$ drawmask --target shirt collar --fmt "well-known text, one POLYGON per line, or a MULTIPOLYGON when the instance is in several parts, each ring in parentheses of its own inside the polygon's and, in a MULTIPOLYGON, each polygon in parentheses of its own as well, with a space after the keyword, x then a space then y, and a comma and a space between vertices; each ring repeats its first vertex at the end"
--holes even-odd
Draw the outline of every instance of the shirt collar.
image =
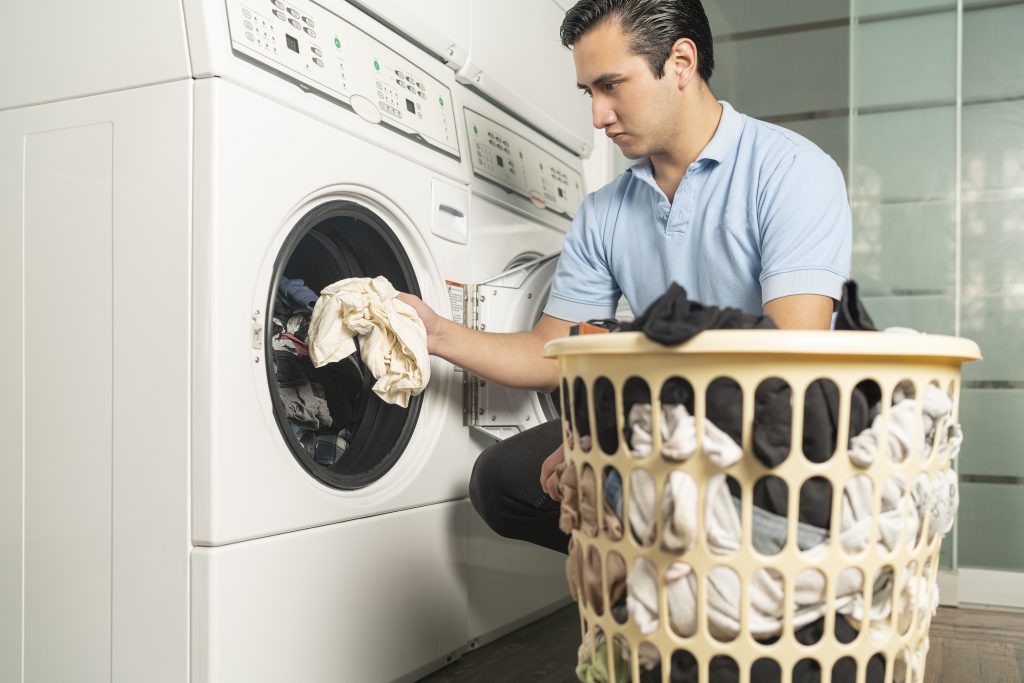
POLYGON ((696 160, 708 159, 720 163, 726 159, 732 152, 736 148, 743 125, 742 116, 727 102, 721 99, 722 114, 716 131, 712 138, 696 160))

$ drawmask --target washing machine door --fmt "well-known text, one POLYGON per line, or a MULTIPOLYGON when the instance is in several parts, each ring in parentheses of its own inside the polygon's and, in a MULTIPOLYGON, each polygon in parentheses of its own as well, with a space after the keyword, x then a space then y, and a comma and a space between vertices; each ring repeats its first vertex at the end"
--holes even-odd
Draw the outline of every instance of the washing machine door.
POLYGON ((343 278, 384 276, 396 289, 420 295, 420 287, 413 264, 388 220, 358 201, 336 200, 322 204, 301 219, 283 245, 277 259, 267 304, 270 319, 263 332, 267 374, 276 421, 293 455, 310 475, 329 487, 340 490, 357 490, 376 482, 398 463, 411 439, 420 413, 423 395, 411 396, 406 407, 385 403, 372 389, 376 380, 358 351, 339 361, 316 368, 309 356, 308 337, 313 308, 320 290, 343 278))
MULTIPOLYGON (((532 329, 543 313, 558 261, 558 253, 545 256, 528 253, 514 260, 506 271, 472 287, 467 295, 469 324, 477 329, 489 332, 519 332, 532 329)), ((514 389, 491 383, 469 374, 466 378, 467 424, 497 439, 502 440, 559 416, 558 392, 547 393, 514 389)))

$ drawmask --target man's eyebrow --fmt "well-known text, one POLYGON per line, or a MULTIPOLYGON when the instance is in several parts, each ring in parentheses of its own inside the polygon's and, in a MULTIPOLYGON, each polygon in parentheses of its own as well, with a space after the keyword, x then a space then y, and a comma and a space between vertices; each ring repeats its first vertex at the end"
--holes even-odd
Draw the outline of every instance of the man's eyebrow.
MULTIPOLYGON (((622 77, 622 73, 605 73, 595 79, 592 84, 593 86, 598 87, 610 81, 618 79, 622 77)), ((577 88, 583 90, 589 89, 589 86, 577 83, 577 88)))

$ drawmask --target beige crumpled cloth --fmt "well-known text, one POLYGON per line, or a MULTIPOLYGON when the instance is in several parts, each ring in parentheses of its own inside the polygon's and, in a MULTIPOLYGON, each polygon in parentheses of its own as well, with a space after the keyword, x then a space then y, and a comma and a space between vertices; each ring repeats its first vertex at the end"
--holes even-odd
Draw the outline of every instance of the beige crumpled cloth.
POLYGON ((395 298, 397 292, 384 276, 372 278, 348 278, 323 288, 312 313, 308 336, 310 357, 316 368, 343 359, 355 352, 357 335, 361 358, 376 379, 373 390, 385 402, 407 407, 410 397, 420 394, 429 382, 430 370, 425 327, 413 307, 395 298))

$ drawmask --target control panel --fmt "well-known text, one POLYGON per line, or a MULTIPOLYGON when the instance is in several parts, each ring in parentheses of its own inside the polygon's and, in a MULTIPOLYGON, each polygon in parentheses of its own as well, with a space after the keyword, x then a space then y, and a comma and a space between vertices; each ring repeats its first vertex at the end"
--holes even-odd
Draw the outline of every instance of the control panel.
POLYGON ((458 158, 460 154, 450 90, 442 83, 357 27, 310 0, 226 0, 233 49, 352 108, 367 120, 384 124, 458 158))
POLYGON ((580 173, 524 137, 470 109, 464 109, 470 147, 471 161, 475 174, 499 184, 506 189, 527 197, 538 206, 573 218, 583 200, 583 181, 580 173))

